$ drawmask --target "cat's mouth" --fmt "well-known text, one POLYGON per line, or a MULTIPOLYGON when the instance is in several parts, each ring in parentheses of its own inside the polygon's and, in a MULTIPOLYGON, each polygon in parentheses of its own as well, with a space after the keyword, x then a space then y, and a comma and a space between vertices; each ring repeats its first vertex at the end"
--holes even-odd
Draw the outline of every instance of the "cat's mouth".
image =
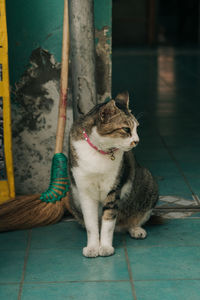
POLYGON ((130 145, 132 148, 136 147, 138 145, 139 141, 132 141, 130 145))
POLYGON ((121 147, 121 150, 125 151, 129 151, 136 147, 138 145, 139 141, 134 141, 132 142, 131 142, 129 146, 125 147, 121 147))

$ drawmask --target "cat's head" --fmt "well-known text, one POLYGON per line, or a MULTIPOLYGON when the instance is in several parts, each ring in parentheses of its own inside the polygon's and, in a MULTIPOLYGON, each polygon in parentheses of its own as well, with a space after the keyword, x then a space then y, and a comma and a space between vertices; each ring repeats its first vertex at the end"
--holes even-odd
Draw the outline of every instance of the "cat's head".
POLYGON ((118 148, 124 151, 129 151, 138 144, 139 138, 137 132, 137 128, 139 124, 138 122, 129 109, 129 95, 127 91, 122 93, 118 94, 115 100, 112 100, 100 107, 98 117, 96 131, 99 136, 102 145, 104 144, 111 148, 113 147, 118 148))

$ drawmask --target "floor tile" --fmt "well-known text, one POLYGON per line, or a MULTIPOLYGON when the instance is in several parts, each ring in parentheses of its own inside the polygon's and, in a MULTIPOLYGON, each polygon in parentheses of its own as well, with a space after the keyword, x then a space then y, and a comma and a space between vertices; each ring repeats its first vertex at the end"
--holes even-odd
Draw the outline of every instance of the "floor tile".
MULTIPOLYGON (((46 227, 36 228, 32 230, 31 249, 60 249, 75 248, 80 249, 85 246, 86 242, 86 230, 79 224, 75 221, 64 221, 57 224, 51 225, 46 227)), ((116 247, 122 247, 123 243, 123 235, 117 233, 114 238, 113 245, 116 247)))
POLYGON ((172 160, 162 161, 163 160, 159 161, 153 160, 154 161, 149 160, 145 160, 141 162, 141 165, 143 165, 151 171, 153 175, 158 177, 162 180, 163 178, 164 180, 166 176, 168 178, 171 176, 180 176, 180 173, 177 167, 173 161, 172 160))
POLYGON ((171 281, 136 281, 134 285, 136 290, 137 299, 140 300, 190 300, 188 299, 195 300, 199 300, 200 282, 200 280, 175 280, 171 281))
POLYGON ((150 148, 154 147, 157 148, 161 148, 159 147, 163 148, 163 144, 159 136, 157 135, 150 136, 146 135, 146 137, 142 131, 141 130, 140 138, 140 142, 138 146, 138 147, 143 148, 150 148))
POLYGON ((17 250, 13 251, 7 251, 1 250, 0 253, 0 283, 19 282, 21 281, 23 271, 24 263, 25 251, 21 251, 17 250))
POLYGON ((8 285, 10 284, 4 285, 6 284, 2 285, 1 283, 0 288, 0 299, 5 300, 14 300, 18 299, 19 285, 17 284, 12 284, 8 285))
POLYGON ((149 247, 145 248, 141 247, 128 247, 128 253, 132 272, 134 280, 152 280, 175 279, 200 279, 200 254, 199 247, 149 247))
POLYGON ((124 299, 127 300, 132 300, 133 298, 131 291, 130 282, 86 282, 82 283, 78 283, 68 283, 46 284, 39 284, 35 285, 31 284, 25 284, 23 289, 22 300, 42 300, 46 299, 51 300, 63 300, 67 299, 88 300, 103 300, 101 299, 118 300, 124 299))
POLYGON ((83 257, 82 252, 82 248, 81 245, 79 249, 65 249, 31 250, 30 253, 26 270, 25 279, 26 282, 52 282, 56 281, 77 280, 124 280, 128 279, 128 274, 125 257, 123 249, 116 249, 116 252, 114 256, 106 257, 100 257, 92 259, 83 257))
POLYGON ((199 164, 195 161, 182 161, 180 162, 179 163, 180 167, 182 171, 185 175, 188 178, 193 177, 200 178, 200 164, 199 164))
POLYGON ((189 183, 191 187, 194 192, 194 194, 196 194, 200 199, 200 177, 187 177, 189 183))
POLYGON ((131 239, 128 234, 126 241, 127 247, 141 247, 164 246, 200 246, 199 232, 200 224, 200 220, 198 219, 193 220, 185 219, 180 219, 176 220, 165 220, 162 225, 146 225, 145 228, 147 231, 148 235, 146 239, 142 240, 131 239))
POLYGON ((158 183, 159 187, 160 195, 171 195, 178 196, 183 198, 192 199, 192 194, 189 188, 186 184, 184 180, 181 176, 169 176, 169 177, 162 179, 163 178, 158 178, 158 183))
POLYGON ((135 153, 137 158, 138 158, 138 161, 143 160, 154 160, 169 161, 171 159, 168 153, 165 149, 151 149, 153 150, 147 149, 136 149, 135 153))
POLYGON ((0 250, 23 250, 26 248, 27 244, 28 235, 28 231, 16 231, 14 232, 4 232, 0 234, 0 250))
POLYGON ((86 233, 84 229, 76 222, 72 221, 73 222, 61 222, 57 224, 48 226, 47 227, 37 228, 33 229, 32 232, 31 249, 44 249, 59 248, 61 249, 78 247, 76 248, 80 249, 85 245, 86 241, 86 233))
POLYGON ((183 162, 187 161, 196 162, 196 164, 200 165, 200 158, 199 153, 200 147, 195 147, 189 146, 191 147, 184 147, 172 148, 170 149, 177 161, 179 162, 183 161, 183 162))
MULTIPOLYGON (((166 136, 163 138, 166 144, 169 148, 172 147, 178 147, 180 146, 184 147, 185 143, 185 136, 181 134, 177 135, 174 135, 166 136)), ((190 143, 195 146, 200 147, 200 140, 195 138, 196 139, 190 139, 190 143)))

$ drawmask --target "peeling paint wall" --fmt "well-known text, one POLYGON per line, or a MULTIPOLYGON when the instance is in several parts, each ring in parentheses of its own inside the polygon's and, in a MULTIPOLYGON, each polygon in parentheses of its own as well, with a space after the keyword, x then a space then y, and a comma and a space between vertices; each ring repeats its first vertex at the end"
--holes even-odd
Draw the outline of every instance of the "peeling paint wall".
MULTIPOLYGON (((59 97, 59 86, 62 37, 63 1, 59 0, 36 0, 32 1, 26 0, 7 0, 7 15, 9 46, 10 78, 11 85, 12 107, 13 151, 16 192, 19 194, 42 192, 48 187, 50 176, 51 161, 54 153, 57 118, 57 108, 59 97)), ((111 0, 94 0, 95 22, 96 52, 96 78, 98 103, 111 96, 111 0)), ((72 122, 72 97, 70 88, 68 101, 66 137, 64 153, 67 153, 67 137, 70 126, 72 122)), ((68 84, 70 85, 71 76, 68 84)))
MULTIPOLYGON (((55 134, 58 110, 57 104, 59 100, 59 90, 60 64, 55 62, 54 58, 48 51, 38 48, 32 52, 30 59, 30 66, 16 84, 14 95, 15 102, 18 105, 13 106, 12 112, 13 144, 14 165, 15 173, 16 189, 19 194, 34 192, 41 192, 47 187, 50 176, 50 169, 52 156, 54 152, 55 140, 55 134)), ((69 116, 71 104, 69 99, 67 124, 72 123, 69 116)), ((66 146, 64 152, 66 155, 66 146)), ((65 146, 67 142, 65 139, 65 146)))

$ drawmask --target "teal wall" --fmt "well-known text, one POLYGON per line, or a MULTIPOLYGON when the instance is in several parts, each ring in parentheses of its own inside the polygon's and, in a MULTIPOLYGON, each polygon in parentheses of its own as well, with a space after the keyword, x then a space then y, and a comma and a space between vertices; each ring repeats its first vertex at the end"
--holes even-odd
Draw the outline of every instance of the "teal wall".
POLYGON ((62 30, 63 0, 8 0, 6 1, 7 7, 7 20, 9 47, 10 80, 12 84, 19 79, 27 66, 32 50, 39 47, 46 49, 55 56, 57 61, 61 61, 62 30))
MULTIPOLYGON (((33 49, 40 47, 48 50, 55 58, 59 63, 61 61, 62 29, 64 0, 6 0, 7 13, 7 21, 9 44, 10 79, 12 85, 18 80, 26 68, 33 49)), ((94 0, 95 28, 100 31, 104 26, 108 26, 109 30, 107 34, 107 42, 110 43, 111 36, 112 8, 112 0, 94 0)))
POLYGON ((110 31, 109 32, 111 35, 112 19, 112 1, 110 0, 95 0, 94 3, 95 24, 95 28, 99 30, 101 30, 105 25, 109 26, 110 31))

